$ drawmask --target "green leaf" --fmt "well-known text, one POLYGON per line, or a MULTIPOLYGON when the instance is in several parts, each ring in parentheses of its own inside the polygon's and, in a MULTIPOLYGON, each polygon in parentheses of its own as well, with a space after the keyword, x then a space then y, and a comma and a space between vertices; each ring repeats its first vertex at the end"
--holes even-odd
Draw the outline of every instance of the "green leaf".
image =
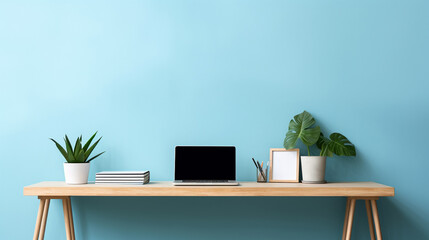
POLYGON ((317 142, 316 141, 316 146, 320 149, 321 149, 324 142, 325 142, 325 138, 323 133, 321 132, 319 136, 319 138, 317 142))
POLYGON ((339 133, 332 133, 329 137, 329 139, 325 137, 321 136, 321 140, 320 138, 318 146, 321 150, 320 156, 331 156, 335 154, 339 156, 356 156, 355 146, 343 135, 339 133))
POLYGON ((73 149, 70 141, 67 135, 65 135, 65 139, 64 140, 66 145, 67 151, 73 153, 73 149))
POLYGON ((90 147, 90 145, 92 141, 96 135, 98 131, 96 132, 95 132, 91 138, 87 141, 83 148, 85 152, 86 150, 87 152, 89 145, 90 147))
MULTIPOLYGON (((286 136, 284 140, 284 147, 287 149, 291 149, 295 147, 299 137, 299 133, 295 132, 289 130, 286 134, 286 136)), ((290 124, 290 126, 293 121, 292 119, 290 124)))
POLYGON ((68 155, 67 160, 68 162, 73 163, 75 162, 75 159, 72 147, 70 141, 67 136, 68 135, 65 135, 65 139, 64 140, 66 145, 67 153, 67 157, 68 155))
POLYGON ((88 160, 85 162, 89 162, 96 158, 102 154, 106 152, 105 151, 100 153, 88 160))
POLYGON ((102 138, 101 136, 100 139, 98 139, 85 153, 85 157, 84 155, 85 162, 86 160, 90 155, 96 146, 102 138))
POLYGON ((83 149, 81 149, 76 157, 76 162, 80 163, 84 163, 85 161, 84 157, 84 153, 85 153, 83 149))
POLYGON ((53 139, 51 137, 50 140, 52 140, 56 145, 56 146, 66 160, 67 162, 67 153, 63 147, 57 142, 53 139))
POLYGON ((82 138, 78 137, 75 144, 74 151, 74 156, 76 159, 77 160, 78 158, 78 154, 79 156, 82 147, 81 143, 81 139, 82 138))
POLYGON ((356 156, 356 152, 355 147, 346 137, 339 133, 332 133, 329 138, 331 139, 331 141, 328 145, 328 150, 339 156, 356 156))
POLYGON ((317 140, 316 145, 320 150, 321 148, 320 156, 325 156, 332 157, 333 155, 333 153, 328 150, 327 146, 328 144, 331 140, 325 137, 324 136, 322 132, 321 131, 318 141, 317 140))
POLYGON ((311 114, 305 111, 295 116, 291 121, 290 120, 288 131, 285 138, 284 143, 284 147, 287 149, 295 148, 299 138, 305 145, 310 146, 314 144, 318 141, 320 134, 320 128, 321 127, 317 126, 313 128, 312 127, 315 123, 315 121, 311 114))

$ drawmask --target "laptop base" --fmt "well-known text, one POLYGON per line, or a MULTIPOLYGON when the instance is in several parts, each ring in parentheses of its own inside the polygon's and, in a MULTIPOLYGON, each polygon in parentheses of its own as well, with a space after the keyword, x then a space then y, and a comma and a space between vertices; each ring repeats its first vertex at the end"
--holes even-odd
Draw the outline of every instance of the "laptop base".
POLYGON ((235 181, 236 180, 220 181, 189 181, 175 180, 177 181, 173 181, 173 185, 176 186, 235 186, 239 185, 239 182, 235 181))

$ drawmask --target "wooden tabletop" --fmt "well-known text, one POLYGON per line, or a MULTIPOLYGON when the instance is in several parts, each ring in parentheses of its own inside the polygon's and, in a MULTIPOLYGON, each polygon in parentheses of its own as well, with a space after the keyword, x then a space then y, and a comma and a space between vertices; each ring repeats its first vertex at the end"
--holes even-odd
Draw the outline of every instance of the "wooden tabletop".
POLYGON ((87 184, 81 185, 68 185, 63 182, 42 182, 24 187, 24 195, 29 196, 334 196, 357 197, 371 197, 394 196, 394 188, 374 182, 349 182, 337 183, 315 184, 289 183, 270 183, 240 182, 240 186, 173 186, 172 182, 152 182, 148 184, 142 185, 87 184))

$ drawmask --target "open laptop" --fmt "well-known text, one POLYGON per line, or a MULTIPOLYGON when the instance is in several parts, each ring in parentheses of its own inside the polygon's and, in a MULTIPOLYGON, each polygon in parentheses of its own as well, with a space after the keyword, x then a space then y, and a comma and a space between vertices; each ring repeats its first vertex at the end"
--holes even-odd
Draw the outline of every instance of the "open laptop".
POLYGON ((174 185, 238 185, 236 178, 236 150, 234 146, 176 146, 175 151, 175 178, 174 185))

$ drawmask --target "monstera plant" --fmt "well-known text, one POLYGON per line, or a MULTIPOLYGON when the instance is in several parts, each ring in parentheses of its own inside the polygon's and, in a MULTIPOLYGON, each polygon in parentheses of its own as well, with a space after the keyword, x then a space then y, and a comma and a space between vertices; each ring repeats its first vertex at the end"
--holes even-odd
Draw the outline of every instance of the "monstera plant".
POLYGON ((290 121, 288 131, 284 140, 284 147, 287 149, 291 149, 296 147, 298 140, 300 140, 307 147, 308 157, 302 156, 301 159, 303 179, 303 183, 324 183, 326 161, 326 157, 332 157, 334 154, 340 156, 356 156, 355 146, 343 135, 339 133, 332 133, 329 137, 325 137, 321 131, 319 126, 314 126, 316 122, 312 115, 306 111, 304 111, 297 115, 290 121), (310 157, 310 147, 315 144, 320 150, 320 156, 310 157))

